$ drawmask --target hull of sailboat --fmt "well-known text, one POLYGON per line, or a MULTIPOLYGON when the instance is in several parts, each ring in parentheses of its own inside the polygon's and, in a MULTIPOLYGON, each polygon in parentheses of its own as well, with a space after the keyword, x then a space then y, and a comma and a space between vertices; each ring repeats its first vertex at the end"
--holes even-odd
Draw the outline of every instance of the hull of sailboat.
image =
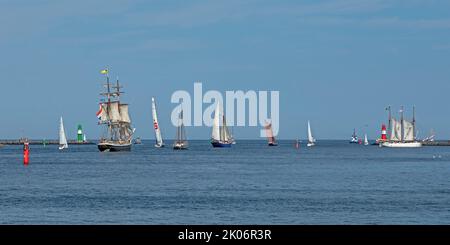
POLYGON ((357 140, 353 140, 353 139, 348 143, 353 144, 357 144, 360 142, 357 140))
POLYGON ((173 145, 173 149, 176 150, 186 150, 188 149, 188 145, 184 143, 176 143, 173 145))
POLYGON ((309 142, 308 144, 307 142, 307 147, 310 147, 315 146, 315 143, 309 142))
POLYGON ((232 143, 225 142, 213 141, 211 143, 213 147, 218 148, 230 148, 232 144, 232 143))
POLYGON ((267 146, 278 146, 278 143, 273 142, 271 142, 267 144, 269 145, 267 146))
POLYGON ((60 145, 59 148, 59 150, 63 150, 68 148, 68 146, 66 145, 60 145))
POLYGON ((155 146, 154 144, 155 148, 163 148, 166 146, 163 144, 155 144, 155 146))
POLYGON ((420 142, 385 142, 379 145, 383 147, 396 148, 415 148, 422 147, 422 143, 420 142))
POLYGON ((111 152, 130 151, 131 151, 131 148, 132 144, 130 143, 123 144, 104 142, 106 143, 100 143, 97 145, 99 150, 102 152, 108 151, 111 152))

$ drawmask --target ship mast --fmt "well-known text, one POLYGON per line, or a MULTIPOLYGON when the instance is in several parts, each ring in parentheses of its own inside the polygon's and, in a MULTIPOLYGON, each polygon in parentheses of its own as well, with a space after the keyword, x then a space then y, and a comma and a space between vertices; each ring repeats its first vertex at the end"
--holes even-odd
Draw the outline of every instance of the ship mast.
POLYGON ((403 114, 404 109, 402 105, 401 107, 401 111, 400 109, 401 117, 401 142, 405 141, 404 140, 404 112, 403 114))
POLYGON ((388 136, 389 134, 388 139, 391 139, 392 130, 391 125, 392 127, 391 123, 392 119, 391 114, 391 106, 389 105, 387 109, 388 109, 388 136))
POLYGON ((412 122, 413 126, 413 139, 415 142, 416 138, 416 127, 415 112, 415 106, 413 106, 413 118, 412 122))

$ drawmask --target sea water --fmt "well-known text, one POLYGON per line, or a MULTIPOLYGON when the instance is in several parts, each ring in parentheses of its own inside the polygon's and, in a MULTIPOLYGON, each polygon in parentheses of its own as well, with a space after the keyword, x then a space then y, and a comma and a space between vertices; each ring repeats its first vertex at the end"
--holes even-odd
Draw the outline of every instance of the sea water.
POLYGON ((241 140, 228 149, 212 148, 208 141, 190 141, 189 151, 173 151, 168 142, 167 148, 155 149, 153 141, 144 141, 142 145, 134 145, 132 152, 112 153, 99 153, 95 145, 73 146, 61 152, 54 146, 31 146, 29 166, 23 166, 21 146, 5 146, 0 149, 0 223, 5 224, 450 224, 450 147, 425 147, 418 149, 393 149, 351 144, 346 141, 318 141, 317 146, 308 148, 303 144, 296 150, 294 141, 280 141, 278 147, 269 147, 265 141, 251 141, 241 140))

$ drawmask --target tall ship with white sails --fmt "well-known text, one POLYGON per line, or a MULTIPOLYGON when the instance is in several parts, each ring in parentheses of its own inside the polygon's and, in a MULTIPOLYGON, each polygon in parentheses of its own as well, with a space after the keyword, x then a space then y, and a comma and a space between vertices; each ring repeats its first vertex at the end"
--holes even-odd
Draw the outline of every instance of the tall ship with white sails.
POLYGON ((67 149, 68 148, 68 144, 66 135, 64 127, 63 119, 61 116, 60 120, 59 133, 59 150, 67 149))
POLYGON ((226 119, 221 106, 219 102, 218 102, 216 106, 213 123, 211 144, 215 147, 231 147, 234 141, 232 136, 228 128, 226 123, 226 119))
POLYGON ((100 72, 106 76, 105 92, 100 94, 104 98, 100 104, 100 108, 97 114, 99 121, 99 125, 104 126, 104 133, 98 144, 98 149, 101 151, 109 151, 113 152, 122 151, 130 151, 131 149, 134 130, 131 126, 131 119, 129 115, 129 108, 128 104, 123 104, 120 99, 120 98, 123 93, 118 79, 115 84, 111 84, 109 80, 109 71, 106 69, 100 72))
POLYGON ((402 148, 414 148, 421 147, 422 143, 416 140, 416 128, 415 113, 415 109, 413 106, 413 116, 412 121, 404 120, 404 110, 401 106, 400 115, 400 121, 391 116, 391 106, 388 107, 389 113, 389 134, 388 141, 379 144, 383 147, 402 148))
POLYGON ((312 134, 311 126, 310 125, 310 121, 308 121, 308 141, 307 146, 309 147, 314 146, 316 141, 312 134))
POLYGON ((152 96, 152 110, 153 124, 155 132, 155 136, 156 140, 155 147, 160 148, 164 147, 164 143, 162 137, 161 132, 158 121, 156 107, 155 100, 152 96))

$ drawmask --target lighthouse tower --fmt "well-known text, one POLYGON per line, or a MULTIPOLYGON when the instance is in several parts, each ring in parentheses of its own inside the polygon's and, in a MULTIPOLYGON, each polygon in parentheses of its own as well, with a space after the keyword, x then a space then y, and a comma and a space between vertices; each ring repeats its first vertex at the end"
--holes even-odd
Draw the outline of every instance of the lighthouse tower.
POLYGON ((79 124, 78 126, 77 135, 77 142, 79 143, 83 143, 84 140, 82 128, 82 125, 79 124))
POLYGON ((382 124, 382 130, 381 141, 387 141, 387 136, 386 125, 384 124, 382 124))

